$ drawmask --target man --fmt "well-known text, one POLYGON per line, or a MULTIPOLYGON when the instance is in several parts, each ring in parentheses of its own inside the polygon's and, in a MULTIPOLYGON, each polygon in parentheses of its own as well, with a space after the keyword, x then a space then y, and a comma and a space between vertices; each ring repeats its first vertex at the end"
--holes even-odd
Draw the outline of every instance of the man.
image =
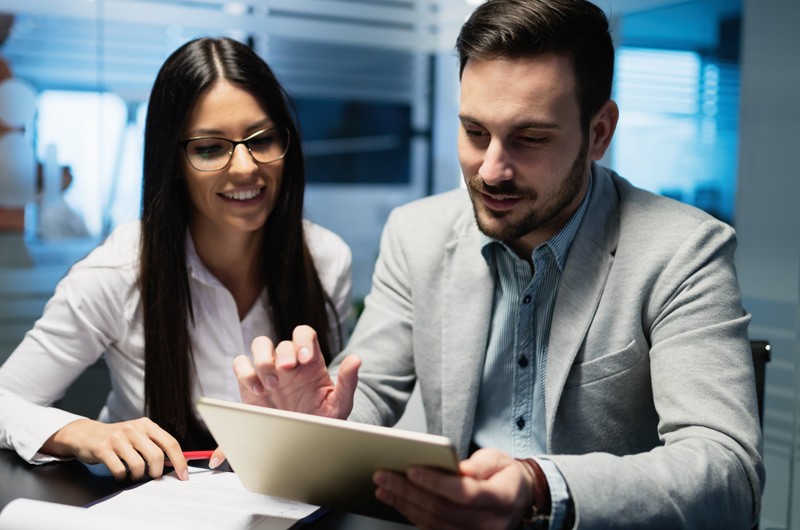
POLYGON ((733 263, 735 237, 731 228, 698 210, 639 190, 597 163, 609 146, 619 114, 611 98, 613 49, 604 13, 586 0, 490 0, 477 9, 461 30, 457 45, 461 66, 459 156, 467 188, 421 200, 393 211, 385 228, 371 292, 347 350, 333 364, 338 373, 336 386, 328 374, 311 328, 302 327, 275 348, 264 338, 253 342, 253 361, 241 356, 234 362, 244 401, 391 426, 399 418, 415 384, 420 385, 429 431, 452 438, 463 458, 459 475, 418 468, 404 475, 378 471, 376 495, 423 528, 749 528, 756 523, 764 477, 753 373, 746 330, 749 320, 742 308, 733 263))

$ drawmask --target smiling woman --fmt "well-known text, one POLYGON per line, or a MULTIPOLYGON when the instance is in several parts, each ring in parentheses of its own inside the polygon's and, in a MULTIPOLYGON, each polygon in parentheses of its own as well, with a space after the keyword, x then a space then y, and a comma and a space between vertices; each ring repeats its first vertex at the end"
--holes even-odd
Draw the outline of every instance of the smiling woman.
POLYGON ((233 40, 204 38, 186 43, 168 58, 153 84, 145 127, 142 219, 120 227, 62 280, 41 318, 0 370, 0 446, 12 448, 28 461, 38 463, 61 457, 76 457, 88 463, 104 462, 117 478, 161 475, 166 456, 181 476, 186 477, 186 463, 180 449, 212 449, 215 443, 195 413, 194 402, 202 395, 230 400, 241 399, 232 367, 232 358, 248 352, 252 339, 265 333, 274 343, 291 338, 296 325, 314 325, 327 360, 342 348, 341 324, 348 318, 350 290, 350 250, 337 235, 302 218, 305 173, 301 142, 286 103, 286 95, 267 64, 248 47, 233 40), (79 374, 104 354, 111 373, 112 388, 98 422, 49 407, 79 374))
MULTIPOLYGON (((288 144, 282 137, 290 135, 285 127, 278 127, 256 98, 248 92, 224 80, 220 80, 200 96, 187 119, 184 136, 188 138, 182 141, 186 155, 181 165, 192 206, 191 226, 194 242, 201 257, 207 254, 206 262, 214 262, 219 248, 218 236, 220 232, 228 232, 223 241, 230 243, 238 239, 245 249, 256 249, 247 240, 259 240, 259 232, 275 205, 282 180, 288 144), (226 137, 239 138, 243 140, 230 140, 226 137)), ((240 316, 247 310, 247 300, 243 300, 240 316)), ((244 270, 234 276, 245 279, 248 270, 244 270)), ((258 289, 247 288, 246 292, 257 294, 258 289)), ((212 267, 228 269, 223 263, 212 267)), ((220 271, 220 276, 227 276, 226 272, 220 271)))

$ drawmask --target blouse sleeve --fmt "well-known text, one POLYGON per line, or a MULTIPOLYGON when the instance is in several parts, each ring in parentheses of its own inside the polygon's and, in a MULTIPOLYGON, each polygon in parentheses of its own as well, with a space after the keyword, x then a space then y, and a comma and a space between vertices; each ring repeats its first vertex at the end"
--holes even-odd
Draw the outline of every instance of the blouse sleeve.
POLYGON ((65 425, 81 417, 49 406, 62 397, 69 386, 83 371, 100 357, 114 339, 122 319, 122 301, 127 290, 121 274, 114 268, 83 267, 79 263, 59 283, 53 296, 48 302, 41 317, 0 369, 0 447, 13 449, 24 459, 32 463, 42 463, 56 458, 37 453, 47 439, 65 425))

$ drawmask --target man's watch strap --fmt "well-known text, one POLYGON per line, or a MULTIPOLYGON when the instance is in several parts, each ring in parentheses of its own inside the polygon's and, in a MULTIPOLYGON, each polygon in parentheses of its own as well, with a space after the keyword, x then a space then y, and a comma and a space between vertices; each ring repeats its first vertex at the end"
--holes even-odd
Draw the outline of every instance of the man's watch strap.
POLYGON ((544 473, 538 463, 533 459, 519 459, 522 464, 531 474, 534 486, 533 489, 533 502, 526 512, 521 521, 520 528, 527 530, 532 530, 545 529, 549 527, 550 517, 552 508, 550 492, 548 483, 544 473))

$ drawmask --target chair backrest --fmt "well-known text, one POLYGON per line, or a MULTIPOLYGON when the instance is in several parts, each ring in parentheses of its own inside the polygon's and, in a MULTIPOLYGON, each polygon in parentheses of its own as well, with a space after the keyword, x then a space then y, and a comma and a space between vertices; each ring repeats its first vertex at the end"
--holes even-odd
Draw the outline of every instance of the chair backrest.
POLYGON ((768 341, 760 340, 751 340, 750 343, 755 373, 759 418, 763 426, 764 396, 766 364, 771 358, 771 347, 768 341))

